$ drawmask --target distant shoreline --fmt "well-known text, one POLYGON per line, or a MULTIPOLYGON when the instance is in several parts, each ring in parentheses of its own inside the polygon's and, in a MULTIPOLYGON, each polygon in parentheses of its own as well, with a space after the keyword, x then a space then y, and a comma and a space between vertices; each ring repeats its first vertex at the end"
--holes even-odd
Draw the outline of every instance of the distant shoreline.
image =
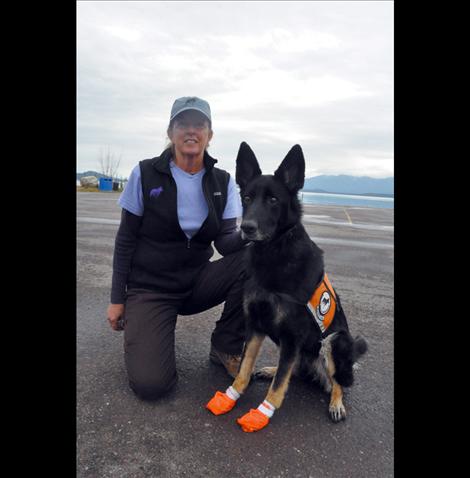
POLYGON ((338 192, 328 191, 317 189, 310 190, 308 189, 303 189, 299 191, 300 193, 305 192, 323 194, 336 194, 345 195, 364 196, 377 197, 394 198, 394 194, 378 193, 366 193, 344 192, 338 192))

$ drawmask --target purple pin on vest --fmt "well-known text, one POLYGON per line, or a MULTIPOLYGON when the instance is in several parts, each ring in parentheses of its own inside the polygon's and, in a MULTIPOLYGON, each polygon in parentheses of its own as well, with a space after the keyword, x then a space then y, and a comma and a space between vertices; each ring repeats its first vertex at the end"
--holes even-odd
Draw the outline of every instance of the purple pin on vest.
POLYGON ((163 189, 160 185, 160 187, 152 189, 151 190, 149 196, 150 194, 150 198, 155 198, 159 196, 163 190, 163 189))

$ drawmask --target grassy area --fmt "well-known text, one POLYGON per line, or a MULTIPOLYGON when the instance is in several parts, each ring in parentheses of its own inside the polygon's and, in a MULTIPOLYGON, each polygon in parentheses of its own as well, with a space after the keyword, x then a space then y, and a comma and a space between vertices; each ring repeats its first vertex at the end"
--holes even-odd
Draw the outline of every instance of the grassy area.
POLYGON ((87 187, 77 186, 77 192, 99 192, 99 188, 97 187, 87 187))
MULTIPOLYGON (((77 186, 76 190, 78 191, 76 192, 104 192, 102 191, 100 191, 98 187, 87 187, 77 186)), ((119 190, 117 191, 104 191, 106 193, 111 193, 109 192, 116 193, 121 193, 122 191, 123 190, 119 190)))

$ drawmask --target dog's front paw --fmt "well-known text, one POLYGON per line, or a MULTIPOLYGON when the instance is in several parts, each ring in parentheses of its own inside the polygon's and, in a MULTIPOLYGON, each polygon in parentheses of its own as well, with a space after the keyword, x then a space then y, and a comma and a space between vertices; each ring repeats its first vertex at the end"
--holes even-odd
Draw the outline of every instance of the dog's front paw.
POLYGON ((211 411, 215 415, 225 414, 230 411, 236 404, 236 400, 234 400, 229 397, 224 393, 217 391, 211 400, 206 404, 206 408, 211 411))
POLYGON ((346 411, 344 405, 341 403, 338 403, 334 404, 330 404, 329 409, 329 414, 332 421, 336 423, 346 418, 346 411))
POLYGON ((277 367, 264 367, 259 370, 254 373, 253 372, 252 378, 256 380, 270 380, 274 377, 275 373, 276 375, 277 367))
POLYGON ((250 411, 243 416, 237 419, 237 423, 241 426, 244 432, 254 432, 260 430, 269 424, 269 418, 258 409, 250 409, 250 411))

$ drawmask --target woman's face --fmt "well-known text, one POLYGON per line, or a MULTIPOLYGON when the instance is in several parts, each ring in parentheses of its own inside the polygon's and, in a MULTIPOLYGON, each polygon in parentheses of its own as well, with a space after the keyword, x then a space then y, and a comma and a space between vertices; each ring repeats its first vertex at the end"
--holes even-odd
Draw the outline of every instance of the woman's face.
POLYGON ((204 153, 204 151, 212 137, 212 131, 209 126, 209 121, 203 114, 193 110, 181 112, 175 119, 172 127, 169 131, 169 137, 175 148, 176 152, 186 155, 199 155, 204 153))

